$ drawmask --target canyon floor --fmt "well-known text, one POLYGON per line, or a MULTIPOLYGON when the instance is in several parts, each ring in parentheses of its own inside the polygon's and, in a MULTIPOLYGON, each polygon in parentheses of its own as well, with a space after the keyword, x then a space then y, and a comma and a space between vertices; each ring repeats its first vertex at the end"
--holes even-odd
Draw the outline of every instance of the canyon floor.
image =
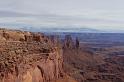
POLYGON ((124 46, 123 42, 119 43, 119 42, 100 42, 99 41, 93 42, 89 40, 89 42, 82 41, 81 40, 80 45, 77 49, 76 45, 76 41, 74 40, 72 40, 73 36, 71 37, 70 35, 71 40, 69 40, 65 41, 70 43, 68 47, 63 47, 64 63, 64 69, 67 74, 74 78, 79 82, 124 82, 124 46))

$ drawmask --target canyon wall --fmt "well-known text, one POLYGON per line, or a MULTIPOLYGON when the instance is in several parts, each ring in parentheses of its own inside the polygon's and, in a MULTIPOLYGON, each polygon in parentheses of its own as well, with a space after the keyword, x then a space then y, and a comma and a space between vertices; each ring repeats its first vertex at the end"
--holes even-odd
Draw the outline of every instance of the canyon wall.
MULTIPOLYGON (((1 77, 2 77, 0 82, 50 82, 55 80, 61 77, 62 77, 63 73, 62 66, 63 59, 62 58, 61 52, 56 51, 52 53, 48 53, 47 55, 47 59, 46 57, 42 59, 42 58, 38 61, 31 61, 34 63, 31 63, 27 61, 27 63, 24 62, 20 64, 14 65, 16 66, 11 67, 7 66, 9 67, 8 70, 7 70, 2 73, 1 71, 1 77)), ((29 54, 34 57, 38 55, 40 56, 41 55, 46 55, 44 54, 29 54)), ((8 61, 8 65, 12 63, 13 62, 9 63, 8 61)), ((19 61, 18 63, 20 63, 19 61)), ((5 69, 4 67, 3 69, 5 69)))
MULTIPOLYGON (((34 33, 21 31, 17 31, 2 29, 0 29, 0 68, 0 82, 57 82, 62 82, 63 77, 67 76, 63 71, 63 52, 61 47, 60 46, 56 46, 53 44, 52 43, 50 39, 42 34, 38 33, 34 33)), ((73 81, 71 80, 70 82, 75 82, 73 79, 73 81)), ((70 81, 68 79, 67 82, 68 82, 70 81)))

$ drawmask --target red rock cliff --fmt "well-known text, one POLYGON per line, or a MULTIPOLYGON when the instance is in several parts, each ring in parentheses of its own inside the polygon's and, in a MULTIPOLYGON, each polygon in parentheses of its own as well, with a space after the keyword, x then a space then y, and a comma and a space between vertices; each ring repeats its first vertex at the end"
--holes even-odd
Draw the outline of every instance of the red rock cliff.
MULTIPOLYGON (((1 29, 0 32, 0 39, 1 37, 0 44, 0 82, 57 82, 55 81, 59 82, 63 81, 61 80, 64 76, 65 75, 63 71, 63 55, 61 47, 55 46, 53 46, 48 38, 41 34, 33 33, 28 32, 16 31, 1 29)), ((69 82, 69 80, 67 81, 68 82, 69 82)), ((72 82, 72 80, 70 81, 71 82, 72 82)))

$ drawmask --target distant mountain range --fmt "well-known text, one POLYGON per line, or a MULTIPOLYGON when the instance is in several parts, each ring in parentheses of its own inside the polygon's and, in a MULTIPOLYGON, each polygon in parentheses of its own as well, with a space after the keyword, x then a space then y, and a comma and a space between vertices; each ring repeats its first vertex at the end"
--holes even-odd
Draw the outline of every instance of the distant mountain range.
POLYGON ((84 28, 70 27, 48 27, 44 28, 46 27, 38 28, 29 27, 27 28, 20 28, 23 30, 37 32, 71 32, 84 33, 101 33, 102 31, 94 29, 88 28, 84 28))
POLYGON ((15 24, 17 23, 13 24, 8 24, 10 23, 6 24, 0 23, 0 27, 5 28, 5 27, 11 29, 12 28, 13 29, 17 29, 26 31, 39 32, 57 32, 55 33, 60 32, 70 32, 74 33, 72 32, 79 33, 124 33, 124 31, 122 30, 103 30, 93 29, 89 27, 85 27, 71 26, 62 26, 58 27, 57 26, 55 27, 54 27, 50 26, 52 27, 44 26, 35 26, 24 24, 15 24))

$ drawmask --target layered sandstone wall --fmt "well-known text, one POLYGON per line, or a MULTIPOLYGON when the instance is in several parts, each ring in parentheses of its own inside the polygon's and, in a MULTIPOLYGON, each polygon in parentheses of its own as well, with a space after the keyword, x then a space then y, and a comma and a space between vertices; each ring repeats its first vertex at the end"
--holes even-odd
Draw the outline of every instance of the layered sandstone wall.
POLYGON ((56 81, 54 80, 61 78, 59 77, 63 77, 63 70, 62 65, 63 61, 61 49, 59 52, 58 50, 58 48, 55 52, 51 53, 49 53, 47 58, 44 58, 40 60, 35 62, 34 60, 33 63, 29 63, 17 65, 14 67, 10 69, 13 71, 8 70, 8 71, 2 73, 1 71, 1 80, 0 82, 47 82, 56 81))
POLYGON ((1 39, 0 40, 0 82, 54 82, 58 79, 62 78, 64 76, 63 67, 63 52, 61 47, 55 46, 52 43, 48 38, 41 34, 37 33, 26 32, 9 30, 4 29, 0 29, 0 38, 3 38, 1 39))

